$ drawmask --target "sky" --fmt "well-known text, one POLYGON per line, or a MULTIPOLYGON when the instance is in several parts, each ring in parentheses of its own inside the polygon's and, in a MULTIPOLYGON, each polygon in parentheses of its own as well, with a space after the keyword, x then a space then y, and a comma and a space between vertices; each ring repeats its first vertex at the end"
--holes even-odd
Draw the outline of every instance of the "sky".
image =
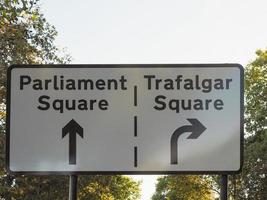
MULTIPOLYGON (((267 0, 163 0, 68 0, 41 0, 42 11, 50 24, 54 25, 58 32, 57 45, 62 48, 66 47, 68 53, 73 57, 72 64, 94 64, 98 63, 117 64, 122 63, 126 64, 137 63, 239 63, 244 66, 255 58, 255 50, 267 48, 267 28, 266 24, 267 14, 267 0)), ((143 180, 142 191, 142 200, 148 200, 155 189, 155 181, 158 176, 135 176, 135 178, 143 180)))

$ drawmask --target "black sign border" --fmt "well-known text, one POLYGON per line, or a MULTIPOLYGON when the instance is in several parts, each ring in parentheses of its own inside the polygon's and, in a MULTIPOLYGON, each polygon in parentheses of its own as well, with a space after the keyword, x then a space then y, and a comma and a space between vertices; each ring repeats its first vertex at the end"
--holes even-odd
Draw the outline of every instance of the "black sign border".
POLYGON ((211 64, 64 64, 30 65, 13 65, 8 68, 7 73, 7 105, 6 128, 6 169, 9 174, 16 175, 163 175, 186 174, 236 174, 241 173, 243 165, 244 147, 244 69, 242 65, 235 63, 215 64, 209 63, 211 64), (240 71, 240 168, 235 171, 171 171, 12 171, 10 168, 10 119, 11 85, 11 73, 13 68, 238 68, 240 71))

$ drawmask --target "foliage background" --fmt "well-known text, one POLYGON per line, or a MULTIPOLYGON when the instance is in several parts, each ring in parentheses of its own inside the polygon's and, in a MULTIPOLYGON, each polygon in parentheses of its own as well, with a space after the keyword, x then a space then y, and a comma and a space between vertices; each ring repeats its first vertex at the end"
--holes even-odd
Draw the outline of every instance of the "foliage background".
MULTIPOLYGON (((5 108, 6 100, 6 70, 11 64, 66 63, 70 62, 71 58, 64 50, 57 48, 55 41, 57 34, 55 27, 48 23, 45 17, 41 12, 38 0, 0 0, 0 197, 7 199, 66 199, 68 191, 68 177, 41 177, 21 176, 15 177, 6 173, 5 168, 5 118, 6 112, 5 108)), ((267 50, 256 50, 256 58, 245 67, 245 139, 244 166, 241 174, 237 175, 229 176, 229 199, 248 199, 263 200, 267 199, 267 119, 266 115, 267 111, 267 50)), ((209 195, 214 191, 219 194, 219 176, 165 176, 158 179, 156 192, 152 198, 156 200, 161 198, 172 199, 213 198, 209 195), (201 187, 200 196, 195 196, 201 187)), ((81 199, 88 199, 89 197, 93 199, 138 199, 140 195, 140 184, 125 176, 92 176, 79 178, 79 195, 81 199)))

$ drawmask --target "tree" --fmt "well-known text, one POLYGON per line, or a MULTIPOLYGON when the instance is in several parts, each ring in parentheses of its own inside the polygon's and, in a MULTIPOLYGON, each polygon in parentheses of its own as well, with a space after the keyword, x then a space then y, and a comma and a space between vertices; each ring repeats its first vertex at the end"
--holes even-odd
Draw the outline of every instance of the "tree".
POLYGON ((140 182, 136 182, 134 181, 130 178, 126 176, 84 176, 80 178, 80 183, 82 190, 80 190, 79 195, 80 199, 83 200, 89 199, 92 200, 136 200, 140 198, 140 182))
POLYGON ((63 56, 59 56, 60 52, 54 43, 55 38, 57 34, 55 27, 51 26, 46 20, 44 16, 40 11, 40 7, 38 5, 38 0, 0 0, 0 77, 1 99, 0 103, 5 102, 6 68, 13 64, 26 64, 49 63, 65 63, 70 61, 70 57, 65 54, 63 56))
MULTIPOLYGON (((136 200, 140 198, 140 183, 134 181, 130 178, 125 176, 104 176, 98 175, 96 176, 80 176, 78 180, 78 197, 80 200, 84 200, 88 199, 93 200, 136 200)), ((44 176, 40 177, 26 176, 15 181, 18 182, 12 187, 9 188, 13 198, 17 200, 31 199, 56 200, 68 200, 68 177, 64 176, 50 177, 48 178, 44 176)))
POLYGON ((49 63, 64 63, 69 61, 70 57, 64 53, 60 57, 60 52, 54 43, 55 38, 57 34, 55 28, 48 23, 40 11, 40 7, 38 5, 38 0, 0 0, 0 145, 0 196, 10 200, 12 196, 16 196, 18 200, 26 190, 22 190, 24 184, 34 185, 35 181, 42 183, 41 180, 48 181, 43 178, 41 179, 36 177, 34 178, 16 177, 7 174, 4 168, 5 148, 5 126, 6 82, 6 71, 9 66, 13 64, 26 64, 49 63))
POLYGON ((235 199, 253 199, 258 200, 267 199, 267 128, 267 55, 267 50, 258 50, 256 53, 256 59, 245 67, 245 133, 244 166, 241 174, 233 178, 231 176, 230 189, 230 195, 235 199))
POLYGON ((201 200, 207 200, 212 199, 212 192, 210 188, 210 183, 207 177, 202 176, 190 175, 184 176, 186 175, 178 175, 174 176, 165 176, 158 178, 158 181, 156 187, 156 191, 152 198, 152 200, 165 200, 163 199, 170 200, 192 200, 196 199, 201 200))
POLYGON ((266 119, 267 107, 267 50, 259 50, 255 52, 257 56, 255 60, 249 64, 245 69, 245 101, 246 105, 245 114, 246 133, 248 136, 253 135, 257 135, 258 133, 263 134, 264 131, 266 131, 267 117, 266 119))
MULTIPOLYGON (((68 176, 10 176, 5 170, 5 127, 6 105, 6 71, 9 66, 13 64, 49 64, 66 63, 70 61, 70 56, 58 49, 54 42, 57 35, 56 29, 47 22, 39 7, 39 0, 0 0, 0 199, 6 199, 29 200, 36 199, 51 200, 49 199, 58 200, 67 199, 68 195, 68 176)), ((139 183, 134 182, 133 180, 124 176, 89 176, 81 178, 80 189, 80 196, 82 200, 92 196, 96 199, 105 200, 119 199, 134 200, 138 199, 140 194, 139 183)))
POLYGON ((244 187, 242 187, 244 195, 247 199, 267 199, 267 130, 267 60, 267 50, 259 50, 255 52, 257 56, 255 60, 249 64, 246 68, 245 75, 245 95, 246 99, 245 120, 245 125, 247 138, 245 144, 245 157, 244 168, 241 179, 244 187))

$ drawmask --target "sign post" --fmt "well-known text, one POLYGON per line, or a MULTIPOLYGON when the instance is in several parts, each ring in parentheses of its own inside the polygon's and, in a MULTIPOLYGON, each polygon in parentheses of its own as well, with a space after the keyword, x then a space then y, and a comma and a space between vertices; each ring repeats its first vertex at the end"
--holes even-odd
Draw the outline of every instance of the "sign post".
MULTIPOLYGON (((226 174, 239 172, 242 166, 243 152, 243 67, 237 64, 194 64, 190 65, 168 64, 156 65, 38 65, 19 65, 10 67, 8 72, 7 139, 7 170, 13 174, 65 174, 69 175, 88 174, 175 174, 179 173, 188 174, 226 174)), ((75 176, 70 176, 71 184, 76 182, 75 176)))
POLYGON ((69 189, 69 200, 77 200, 77 188, 78 176, 76 175, 70 175, 69 178, 70 178, 69 189))
POLYGON ((220 182, 221 186, 220 193, 220 200, 227 200, 227 198, 228 194, 227 196, 228 191, 227 193, 228 187, 228 176, 227 174, 223 174, 222 176, 221 174, 221 178, 220 182))

